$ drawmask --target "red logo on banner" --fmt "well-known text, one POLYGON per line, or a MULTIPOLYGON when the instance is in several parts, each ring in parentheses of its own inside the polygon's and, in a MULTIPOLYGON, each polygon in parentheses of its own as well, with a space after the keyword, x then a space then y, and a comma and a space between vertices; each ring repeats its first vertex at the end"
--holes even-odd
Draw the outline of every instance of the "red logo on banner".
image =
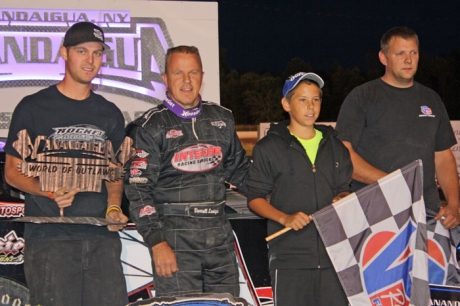
POLYGON ((0 217, 4 217, 8 218, 13 217, 24 217, 24 205, 25 204, 21 203, 0 202, 0 217))

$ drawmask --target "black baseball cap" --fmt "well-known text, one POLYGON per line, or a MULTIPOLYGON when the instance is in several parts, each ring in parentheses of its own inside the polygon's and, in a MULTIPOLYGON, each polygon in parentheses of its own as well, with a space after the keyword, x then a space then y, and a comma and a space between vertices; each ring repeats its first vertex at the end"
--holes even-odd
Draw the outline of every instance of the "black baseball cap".
POLYGON ((67 31, 64 38, 63 47, 69 47, 78 45, 82 43, 89 42, 97 42, 102 45, 104 50, 107 50, 111 48, 105 43, 104 33, 102 29, 98 26, 90 22, 79 22, 71 26, 67 31))

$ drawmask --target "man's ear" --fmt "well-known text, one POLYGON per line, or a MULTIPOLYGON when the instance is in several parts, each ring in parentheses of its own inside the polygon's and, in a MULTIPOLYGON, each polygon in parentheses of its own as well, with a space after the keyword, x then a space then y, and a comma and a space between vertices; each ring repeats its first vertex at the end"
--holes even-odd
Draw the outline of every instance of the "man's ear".
POLYGON ((385 54, 381 51, 379 51, 379 59, 381 63, 385 66, 387 66, 387 58, 385 54))
POLYGON ((290 104, 288 100, 284 97, 281 99, 281 103, 283 108, 286 112, 290 112, 290 104))
POLYGON ((61 46, 59 50, 61 58, 62 57, 66 62, 68 58, 68 49, 66 47, 62 46, 61 46))
POLYGON ((162 73, 162 75, 161 75, 164 83, 167 87, 167 77, 166 73, 162 73))

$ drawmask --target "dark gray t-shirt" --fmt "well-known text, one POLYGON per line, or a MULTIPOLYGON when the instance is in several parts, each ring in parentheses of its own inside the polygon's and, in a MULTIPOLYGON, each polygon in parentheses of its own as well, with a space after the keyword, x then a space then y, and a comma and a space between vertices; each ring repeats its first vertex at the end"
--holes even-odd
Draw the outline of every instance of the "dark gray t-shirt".
MULTIPOLYGON (((396 88, 386 83, 379 78, 354 88, 342 104, 337 123, 336 128, 342 141, 349 141, 357 153, 372 165, 388 173, 392 172, 404 166, 417 159, 421 159, 423 163, 424 175, 424 198, 426 206, 438 211, 440 202, 435 179, 434 152, 445 150, 457 143, 445 107, 438 94, 432 90, 416 82, 409 88, 396 88)), ((357 190, 365 185, 358 182, 353 182, 352 189, 357 190)))
MULTIPOLYGON (((51 86, 25 98, 19 103, 14 111, 5 150, 7 154, 26 160, 25 175, 33 176, 37 175, 46 181, 55 179, 55 185, 67 185, 72 178, 77 178, 76 185, 83 190, 76 195, 72 205, 64 209, 65 216, 97 217, 104 218, 107 206, 107 191, 104 179, 110 172, 109 160, 121 145, 125 136, 123 115, 115 105, 99 95, 92 92, 86 100, 73 100, 60 93, 56 86, 51 86)), ((25 239, 44 239, 49 240, 94 238, 98 236, 115 236, 104 227, 87 225, 43 224, 26 224, 25 239)), ((59 216, 59 209, 55 202, 46 197, 26 194, 25 205, 25 216, 59 216)), ((52 186, 47 186, 41 190, 51 191, 52 186)))

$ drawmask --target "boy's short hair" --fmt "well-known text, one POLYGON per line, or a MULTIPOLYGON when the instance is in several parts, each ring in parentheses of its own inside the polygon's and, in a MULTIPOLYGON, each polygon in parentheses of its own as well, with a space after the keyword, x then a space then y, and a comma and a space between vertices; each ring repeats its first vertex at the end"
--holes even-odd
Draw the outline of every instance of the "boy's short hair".
POLYGON ((299 84, 304 82, 308 84, 312 83, 316 85, 320 88, 321 96, 322 94, 321 88, 324 86, 324 82, 321 77, 314 73, 299 72, 287 78, 284 85, 283 90, 283 97, 285 97, 288 101, 291 98, 294 92, 293 89, 295 89, 299 84))

